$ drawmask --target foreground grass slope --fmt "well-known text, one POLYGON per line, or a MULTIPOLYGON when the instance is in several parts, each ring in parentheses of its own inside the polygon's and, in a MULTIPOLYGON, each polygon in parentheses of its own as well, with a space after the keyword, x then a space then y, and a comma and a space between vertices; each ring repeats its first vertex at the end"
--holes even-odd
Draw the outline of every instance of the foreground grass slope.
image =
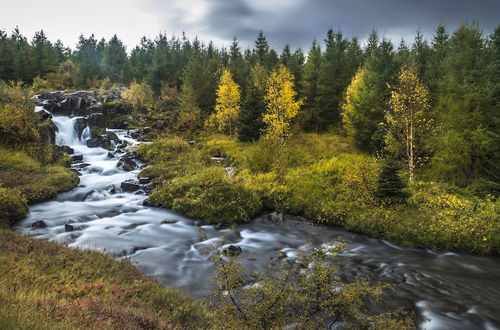
POLYGON ((343 137, 332 134, 307 134, 303 133, 293 138, 282 151, 274 150, 263 142, 251 143, 237 142, 235 138, 221 135, 205 136, 192 145, 177 137, 165 137, 157 139, 153 143, 141 146, 139 150, 151 164, 141 175, 157 178, 160 185, 149 198, 154 205, 161 205, 189 215, 213 222, 237 223, 247 221, 263 208, 298 214, 325 224, 340 225, 349 230, 388 240, 405 246, 455 250, 479 254, 500 255, 500 200, 489 196, 482 198, 442 183, 418 181, 407 188, 411 196, 404 205, 393 205, 385 203, 376 197, 377 182, 380 172, 381 164, 377 159, 355 151, 343 137))
POLYGON ((100 253, 73 249, 54 243, 25 237, 8 230, 0 230, 0 310, 0 329, 86 329, 90 328, 109 329, 152 329, 181 328, 192 329, 209 327, 210 314, 202 303, 186 297, 174 290, 164 288, 154 280, 144 277, 131 263, 124 261, 118 262, 100 253))

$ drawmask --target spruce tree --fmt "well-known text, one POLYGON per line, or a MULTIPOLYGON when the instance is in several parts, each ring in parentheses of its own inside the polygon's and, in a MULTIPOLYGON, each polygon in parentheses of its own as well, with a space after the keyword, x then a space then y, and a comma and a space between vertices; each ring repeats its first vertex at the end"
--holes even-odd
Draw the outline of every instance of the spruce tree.
POLYGON ((350 61, 347 55, 347 51, 350 43, 345 39, 340 31, 336 32, 329 30, 327 34, 326 43, 326 49, 324 54, 318 81, 318 110, 321 120, 318 124, 318 129, 324 129, 340 121, 340 106, 344 91, 350 83, 351 79, 355 72, 350 65, 350 61))
POLYGON ((250 80, 247 85, 247 89, 239 113, 237 127, 238 139, 243 142, 255 141, 259 139, 264 125, 262 120, 262 116, 266 109, 264 100, 265 90, 265 83, 267 76, 265 68, 258 63, 253 69, 252 67, 250 80))
POLYGON ((102 73, 113 82, 123 82, 127 83, 129 79, 128 64, 128 59, 125 46, 123 44, 116 34, 115 34, 104 47, 102 51, 102 58, 101 63, 102 73))
POLYGON ((319 78, 322 60, 322 55, 320 45, 314 40, 308 54, 306 63, 303 67, 303 79, 302 83, 301 94, 304 98, 304 104, 303 108, 304 117, 302 121, 302 127, 307 131, 312 131, 317 130, 321 125, 321 117, 318 105, 318 80, 319 78))
POLYGON ((376 197, 382 201, 387 204, 393 204, 404 203, 409 196, 409 195, 405 190, 405 185, 398 173, 399 172, 399 168, 396 162, 392 160, 387 160, 384 164, 381 170, 378 180, 378 184, 376 193, 376 197))
POLYGON ((443 62, 443 83, 439 94, 435 112, 437 130, 435 138, 428 144, 435 153, 431 163, 434 176, 459 185, 466 185, 473 180, 477 179, 498 180, 498 174, 496 160, 500 140, 498 132, 499 128, 499 110, 498 103, 495 104, 495 84, 489 79, 495 59, 488 56, 487 42, 477 24, 460 26, 453 34, 449 41, 449 51, 443 62))

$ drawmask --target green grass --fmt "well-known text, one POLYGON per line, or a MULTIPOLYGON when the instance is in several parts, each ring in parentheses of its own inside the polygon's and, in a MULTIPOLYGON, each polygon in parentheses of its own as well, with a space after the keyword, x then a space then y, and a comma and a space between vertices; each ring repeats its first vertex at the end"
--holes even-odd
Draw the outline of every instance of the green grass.
POLYGON ((79 180, 77 174, 62 166, 66 161, 66 156, 61 156, 54 164, 44 165, 33 157, 20 150, 0 146, 0 185, 1 189, 0 196, 0 225, 4 226, 9 225, 22 218, 27 211, 26 202, 30 204, 45 201, 53 198, 60 192, 71 190, 78 184, 79 180))
POLYGON ((196 329, 209 328, 211 313, 202 302, 187 298, 175 290, 163 288, 158 282, 142 275, 133 265, 126 261, 118 262, 100 253, 69 248, 59 244, 25 237, 8 230, 0 230, 0 309, 0 329, 86 329, 90 328, 109 329, 158 329, 175 328, 196 329))
POLYGON ((266 208, 301 215, 324 224, 339 225, 349 230, 388 240, 405 246, 462 251, 477 254, 500 255, 500 200, 492 197, 480 198, 441 183, 418 181, 407 188, 411 196, 404 205, 389 205, 376 197, 377 182, 381 166, 380 161, 367 155, 356 152, 343 137, 332 134, 298 134, 281 151, 263 143, 241 143, 232 137, 220 135, 203 136, 192 146, 178 137, 165 136, 138 149, 152 165, 143 171, 144 176, 155 177, 159 185, 150 198, 156 205, 163 205, 188 215, 214 222, 237 223, 247 221, 262 208, 266 208), (207 172, 216 173, 213 167, 236 166, 236 174, 230 177, 220 170, 218 180, 205 185, 203 179, 207 172), (220 164, 210 160, 212 156, 221 156, 228 159, 220 164), (241 189, 245 194, 231 193, 230 187, 241 189), (223 212, 219 203, 224 203, 229 207, 223 212), (255 194, 260 199, 260 203, 254 202, 255 194), (224 212, 230 213, 234 216, 226 216, 224 212))

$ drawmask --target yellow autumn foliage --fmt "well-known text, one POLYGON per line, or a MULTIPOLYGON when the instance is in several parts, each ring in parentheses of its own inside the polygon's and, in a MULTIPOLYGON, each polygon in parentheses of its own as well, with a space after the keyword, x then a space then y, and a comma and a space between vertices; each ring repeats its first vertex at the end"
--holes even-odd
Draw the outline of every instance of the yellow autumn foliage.
POLYGON ((303 102, 302 100, 296 100, 297 93, 294 89, 294 77, 283 64, 279 68, 272 72, 267 81, 267 90, 265 95, 266 107, 266 111, 263 116, 263 121, 266 125, 264 132, 264 138, 272 142, 279 144, 283 143, 291 134, 290 129, 292 121, 299 113, 300 108, 303 102))
POLYGON ((228 69, 224 69, 220 81, 217 91, 217 97, 214 114, 211 115, 207 122, 207 126, 214 129, 220 133, 231 135, 235 132, 240 106, 240 88, 234 81, 231 73, 228 69))

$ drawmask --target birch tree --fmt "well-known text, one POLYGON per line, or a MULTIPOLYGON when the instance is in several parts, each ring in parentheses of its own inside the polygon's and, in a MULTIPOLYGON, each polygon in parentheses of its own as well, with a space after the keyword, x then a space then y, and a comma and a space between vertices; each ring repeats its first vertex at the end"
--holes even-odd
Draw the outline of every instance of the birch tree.
POLYGON ((386 112, 387 131, 385 137, 386 149, 395 155, 404 159, 408 168, 409 174, 409 181, 413 183, 414 177, 414 171, 422 155, 423 149, 423 144, 422 140, 429 126, 429 122, 427 119, 427 112, 429 108, 429 93, 427 89, 420 81, 414 69, 409 67, 403 67, 398 77, 396 85, 391 92, 390 105, 390 110, 386 112))

